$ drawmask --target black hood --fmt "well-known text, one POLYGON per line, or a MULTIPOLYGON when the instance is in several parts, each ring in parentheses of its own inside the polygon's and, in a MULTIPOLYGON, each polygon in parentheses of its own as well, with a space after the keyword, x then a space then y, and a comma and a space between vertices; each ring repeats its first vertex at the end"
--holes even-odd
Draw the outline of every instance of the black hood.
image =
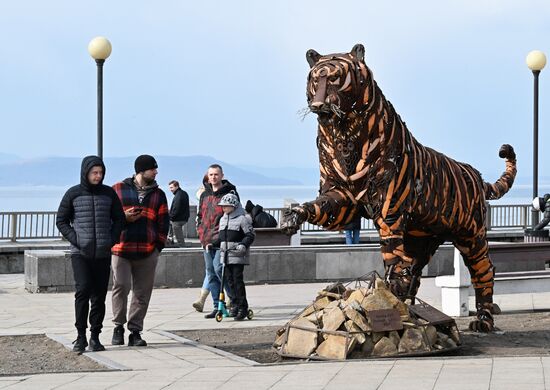
POLYGON ((209 183, 207 179, 203 181, 203 184, 205 188, 205 192, 209 195, 222 196, 230 192, 231 191, 235 191, 236 193, 236 187, 227 180, 223 179, 222 180, 222 184, 221 188, 216 191, 213 191, 212 185, 209 183))
POLYGON ((246 203, 245 210, 247 213, 251 213, 254 207, 254 205, 249 199, 246 203))
POLYGON ((80 182, 81 186, 89 190, 93 190, 98 187, 102 185, 105 176, 106 170, 105 166, 102 160, 97 156, 90 155, 92 156, 87 156, 82 160, 81 169, 81 173, 80 182), (89 171, 95 166, 101 166, 103 169, 103 177, 101 181, 98 185, 93 185, 89 183, 87 178, 89 171))
POLYGON ((263 212, 263 207, 260 205, 259 204, 255 205, 249 200, 248 200, 245 207, 246 212, 247 212, 251 215, 253 219, 259 214, 262 212, 263 212))

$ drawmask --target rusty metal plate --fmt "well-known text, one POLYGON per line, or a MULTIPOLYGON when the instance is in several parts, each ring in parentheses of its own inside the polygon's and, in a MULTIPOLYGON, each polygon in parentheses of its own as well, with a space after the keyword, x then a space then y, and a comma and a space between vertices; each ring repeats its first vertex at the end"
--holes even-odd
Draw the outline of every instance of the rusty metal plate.
POLYGON ((403 325, 401 320, 399 311, 396 309, 385 309, 381 310, 373 310, 366 313, 371 323, 373 332, 377 332, 399 330, 403 329, 403 325))
POLYGON ((433 325, 447 323, 454 323, 453 319, 442 312, 431 306, 425 303, 410 305, 409 308, 410 311, 417 316, 427 321, 433 325))

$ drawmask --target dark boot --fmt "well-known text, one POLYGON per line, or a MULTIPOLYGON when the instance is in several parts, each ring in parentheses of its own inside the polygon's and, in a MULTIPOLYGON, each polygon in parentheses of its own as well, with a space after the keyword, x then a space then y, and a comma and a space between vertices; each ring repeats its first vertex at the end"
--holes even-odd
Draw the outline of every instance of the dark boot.
POLYGON ((101 343, 99 339, 99 333, 92 333, 89 342, 89 350, 95 352, 101 351, 105 351, 105 348, 101 343))
POLYGON ((73 348, 73 352, 82 353, 83 353, 88 345, 88 342, 87 342, 85 333, 79 333, 76 340, 72 343, 74 344, 73 348))
POLYGON ((112 339, 112 345, 124 345, 124 329, 122 325, 117 325, 114 329, 112 339))
POLYGON ((231 317, 236 317, 238 313, 238 307, 235 306, 230 309, 229 314, 228 316, 231 317))
POLYGON ((130 335, 129 336, 128 346, 147 346, 147 345, 146 341, 142 339, 139 331, 132 331, 130 335))
POLYGON ((237 314, 234 318, 235 321, 242 321, 247 318, 248 314, 248 308, 244 309, 242 309, 242 308, 238 310, 237 314))
POLYGON ((205 315, 204 318, 211 319, 211 318, 215 318, 216 315, 218 311, 219 310, 215 309, 213 311, 205 315))

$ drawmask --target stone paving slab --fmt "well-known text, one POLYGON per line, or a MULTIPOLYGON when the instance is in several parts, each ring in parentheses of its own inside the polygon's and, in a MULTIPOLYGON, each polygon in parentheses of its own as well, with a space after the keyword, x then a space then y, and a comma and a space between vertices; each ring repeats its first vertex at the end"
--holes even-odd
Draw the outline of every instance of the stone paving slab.
MULTIPOLYGON (((94 389, 217 389, 346 389, 392 389, 396 388, 423 389, 550 389, 550 357, 492 358, 433 358, 336 362, 318 362, 274 365, 251 365, 215 350, 176 340, 164 333, 169 330, 223 328, 229 331, 235 327, 275 326, 282 325, 304 308, 327 283, 318 284, 260 285, 247 287, 250 304, 255 313, 255 320, 239 323, 228 319, 218 323, 203 318, 203 313, 197 313, 189 306, 198 294, 199 289, 155 289, 153 294, 143 336, 150 345, 144 349, 109 345, 112 329, 110 322, 110 292, 107 299, 107 313, 104 330, 101 337, 108 350, 89 354, 104 357, 130 370, 124 371, 85 373, 46 374, 27 376, 0 377, 0 388, 17 389, 89 389, 92 383, 94 389)), ((23 288, 23 275, 0 275, 0 335, 45 333, 67 340, 74 339, 73 293, 64 293, 43 295, 26 293, 23 288)), ((550 293, 495 296, 503 311, 550 310, 550 293)), ((418 297, 439 308, 441 301, 439 290, 430 279, 424 279, 418 297)), ((470 299, 470 310, 474 310, 474 301, 470 299)))

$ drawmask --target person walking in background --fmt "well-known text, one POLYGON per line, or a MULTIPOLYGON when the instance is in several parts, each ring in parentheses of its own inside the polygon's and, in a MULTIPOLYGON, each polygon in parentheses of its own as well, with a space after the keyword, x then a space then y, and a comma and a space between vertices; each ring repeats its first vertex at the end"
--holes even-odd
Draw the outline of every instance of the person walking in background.
MULTIPOLYGON (((222 197, 232 191, 238 196, 235 186, 228 181, 223 179, 223 170, 221 166, 217 164, 212 164, 207 171, 207 181, 202 182, 205 188, 200 197, 197 215, 197 229, 200 241, 204 249, 205 268, 208 279, 208 284, 213 301, 214 306, 213 311, 205 315, 205 318, 215 318, 218 306, 220 289, 222 274, 222 266, 220 262, 220 249, 212 244, 218 238, 219 221, 224 212, 218 204, 222 197)), ((233 296, 229 287, 226 291, 230 299, 233 300, 233 296)))
POLYGON ((359 244, 360 239, 361 221, 361 217, 358 213, 349 223, 344 226, 345 231, 346 243, 348 245, 355 244, 359 244))
POLYGON ((244 320, 248 314, 248 305, 243 274, 244 270, 244 266, 249 264, 249 249, 254 240, 255 236, 252 224, 252 218, 242 207, 237 196, 231 192, 222 197, 218 205, 222 207, 224 213, 220 220, 218 237, 212 245, 219 247, 221 251, 220 255, 226 269, 227 279, 231 289, 234 293, 233 304, 230 314, 235 320, 240 321, 244 320))
POLYGON ((75 326, 77 330, 77 338, 74 343, 73 351, 82 353, 88 345, 86 334, 89 312, 89 318, 91 334, 89 342, 90 351, 101 351, 105 350, 99 339, 105 314, 105 302, 110 274, 111 258, 111 247, 119 242, 125 216, 119 199, 111 187, 102 184, 105 176, 105 167, 101 159, 96 156, 88 156, 82 159, 80 184, 72 187, 65 193, 60 203, 57 214, 56 225, 61 233, 70 243, 71 260, 75 284, 75 326))
POLYGON ((183 231, 183 227, 187 222, 189 218, 189 197, 187 193, 179 187, 179 181, 173 180, 169 182, 169 189, 174 196, 171 205, 169 213, 171 225, 172 240, 173 242, 174 236, 178 246, 183 247, 185 243, 183 231))
POLYGON ((155 271, 159 254, 165 246, 169 225, 169 218, 167 200, 165 194, 159 187, 155 180, 158 166, 156 161, 151 155, 140 155, 135 161, 135 175, 116 184, 113 187, 121 201, 126 219, 126 228, 122 234, 120 243, 114 246, 112 250, 113 287, 112 296, 113 321, 115 325, 112 340, 112 345, 124 345, 124 323, 128 323, 127 327, 130 332, 127 346, 147 346, 146 341, 141 338, 144 320, 146 315, 154 283, 155 271), (132 298, 127 318, 127 306, 130 289, 132 289, 132 298))

